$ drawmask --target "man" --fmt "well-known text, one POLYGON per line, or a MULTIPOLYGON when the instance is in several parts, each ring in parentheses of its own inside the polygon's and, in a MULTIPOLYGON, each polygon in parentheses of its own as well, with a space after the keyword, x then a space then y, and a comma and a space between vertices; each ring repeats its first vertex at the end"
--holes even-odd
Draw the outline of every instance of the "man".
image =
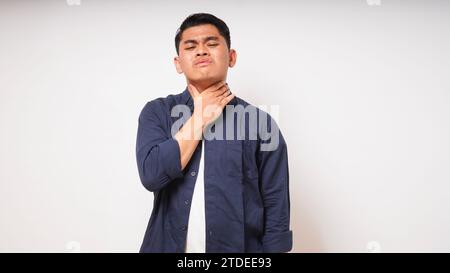
POLYGON ((180 94, 156 99, 147 103, 140 114, 136 149, 138 169, 141 181, 148 190, 154 193, 153 209, 140 251, 145 252, 287 252, 292 249, 292 232, 289 227, 290 215, 288 159, 286 142, 273 119, 266 120, 267 114, 232 94, 226 82, 228 68, 236 64, 236 51, 231 48, 229 29, 223 21, 210 14, 201 13, 192 15, 185 19, 178 30, 175 39, 177 55, 174 59, 177 72, 185 75, 188 87, 180 94))

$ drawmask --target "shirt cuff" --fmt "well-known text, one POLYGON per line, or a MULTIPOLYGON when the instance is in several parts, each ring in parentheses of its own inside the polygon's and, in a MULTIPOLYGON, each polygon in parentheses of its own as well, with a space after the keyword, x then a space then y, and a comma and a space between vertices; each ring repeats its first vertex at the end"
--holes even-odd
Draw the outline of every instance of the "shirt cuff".
POLYGON ((290 251, 292 248, 292 231, 290 230, 285 232, 268 234, 263 236, 263 252, 274 253, 281 253, 290 251))

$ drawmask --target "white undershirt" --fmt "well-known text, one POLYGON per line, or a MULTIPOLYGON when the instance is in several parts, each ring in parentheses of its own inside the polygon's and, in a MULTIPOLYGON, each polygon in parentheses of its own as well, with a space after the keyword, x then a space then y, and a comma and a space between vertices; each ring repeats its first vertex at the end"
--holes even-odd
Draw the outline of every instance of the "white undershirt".
POLYGON ((201 157, 192 199, 191 204, 187 233, 186 248, 186 253, 205 253, 206 244, 205 241, 206 237, 205 222, 205 212, 204 189, 204 140, 202 141, 201 157))

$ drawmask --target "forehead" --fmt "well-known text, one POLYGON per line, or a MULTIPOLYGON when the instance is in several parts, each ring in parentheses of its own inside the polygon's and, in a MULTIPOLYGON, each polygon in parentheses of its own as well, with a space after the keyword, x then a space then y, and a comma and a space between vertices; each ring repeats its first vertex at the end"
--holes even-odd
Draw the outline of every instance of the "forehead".
POLYGON ((187 29, 183 31, 181 39, 181 42, 187 40, 197 40, 199 41, 209 36, 216 36, 220 38, 218 39, 223 39, 218 30, 214 25, 208 24, 204 24, 206 25, 201 25, 187 28, 187 29))

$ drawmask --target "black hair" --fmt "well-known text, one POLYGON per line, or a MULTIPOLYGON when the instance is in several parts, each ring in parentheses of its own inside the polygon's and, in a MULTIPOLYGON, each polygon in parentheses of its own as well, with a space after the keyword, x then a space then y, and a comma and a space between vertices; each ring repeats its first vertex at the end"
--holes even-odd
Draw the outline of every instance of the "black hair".
POLYGON ((188 28, 201 25, 210 24, 216 27, 221 35, 225 40, 229 50, 231 47, 230 32, 228 27, 225 22, 215 16, 211 14, 205 13, 198 13, 189 15, 181 24, 176 33, 175 40, 175 45, 177 54, 179 54, 179 46, 181 39, 182 33, 188 28))

